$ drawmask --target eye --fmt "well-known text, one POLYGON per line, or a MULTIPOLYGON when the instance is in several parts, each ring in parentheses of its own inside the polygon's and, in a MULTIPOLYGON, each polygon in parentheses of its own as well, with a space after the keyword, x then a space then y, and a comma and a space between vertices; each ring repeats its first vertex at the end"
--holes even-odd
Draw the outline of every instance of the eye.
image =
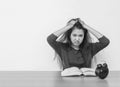
POLYGON ((79 37, 83 37, 82 33, 80 36, 79 34, 79 37))
POLYGON ((78 35, 74 34, 72 35, 75 37, 78 35))

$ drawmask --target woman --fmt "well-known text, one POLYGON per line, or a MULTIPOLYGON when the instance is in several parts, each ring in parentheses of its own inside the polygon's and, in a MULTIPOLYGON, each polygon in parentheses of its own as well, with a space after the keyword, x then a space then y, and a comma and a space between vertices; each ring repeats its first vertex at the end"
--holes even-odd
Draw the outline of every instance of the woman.
POLYGON ((71 67, 75 66, 79 68, 86 67, 86 68, 90 68, 91 66, 91 61, 94 55, 107 46, 109 43, 110 42, 109 39, 102 34, 92 28, 86 24, 81 20, 78 18, 74 19, 72 19, 68 22, 66 26, 61 29, 56 31, 47 37, 47 40, 50 46, 54 49, 56 53, 60 56, 63 68, 63 70, 71 67), (99 41, 100 42, 92 43, 90 41, 90 36, 88 32, 92 33, 99 41), (55 41, 62 35, 64 35, 60 38, 63 38, 59 41, 55 41))

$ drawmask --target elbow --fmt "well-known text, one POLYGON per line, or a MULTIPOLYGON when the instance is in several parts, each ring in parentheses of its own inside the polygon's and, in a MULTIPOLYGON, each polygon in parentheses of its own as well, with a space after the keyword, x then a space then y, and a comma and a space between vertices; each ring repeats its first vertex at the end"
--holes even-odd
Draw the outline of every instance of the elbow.
POLYGON ((49 37, 48 36, 46 40, 47 40, 48 43, 49 41, 49 37))
POLYGON ((55 42, 56 38, 56 37, 53 36, 53 34, 49 35, 47 38, 47 42, 50 44, 55 42))
POLYGON ((99 39, 101 43, 102 43, 104 47, 108 46, 110 43, 110 41, 107 37, 103 36, 103 37, 99 39))
POLYGON ((110 41, 107 37, 106 44, 109 45, 110 43, 110 41))
POLYGON ((56 42, 57 37, 52 34, 47 37, 47 41, 51 46, 51 44, 55 44, 56 42))
POLYGON ((110 40, 108 38, 107 45, 109 45, 110 44, 110 40))
POLYGON ((50 36, 47 37, 47 42, 50 43, 51 41, 50 36))
POLYGON ((108 38, 104 43, 104 45, 105 47, 109 45, 110 44, 110 40, 108 38))

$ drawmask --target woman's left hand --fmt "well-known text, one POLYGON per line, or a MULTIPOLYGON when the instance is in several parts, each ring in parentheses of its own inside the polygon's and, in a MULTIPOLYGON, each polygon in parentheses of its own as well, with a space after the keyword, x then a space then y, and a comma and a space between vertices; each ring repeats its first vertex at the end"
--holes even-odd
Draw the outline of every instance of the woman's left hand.
POLYGON ((85 28, 85 24, 86 25, 84 21, 82 21, 79 17, 78 19, 80 23, 81 23, 84 28, 85 28))

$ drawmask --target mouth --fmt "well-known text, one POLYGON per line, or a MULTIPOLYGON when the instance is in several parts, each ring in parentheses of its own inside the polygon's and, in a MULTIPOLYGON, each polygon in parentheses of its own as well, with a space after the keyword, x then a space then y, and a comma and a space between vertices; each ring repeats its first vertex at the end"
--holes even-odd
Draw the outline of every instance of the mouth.
POLYGON ((75 45, 80 45, 80 42, 79 41, 75 41, 74 44, 75 45))

